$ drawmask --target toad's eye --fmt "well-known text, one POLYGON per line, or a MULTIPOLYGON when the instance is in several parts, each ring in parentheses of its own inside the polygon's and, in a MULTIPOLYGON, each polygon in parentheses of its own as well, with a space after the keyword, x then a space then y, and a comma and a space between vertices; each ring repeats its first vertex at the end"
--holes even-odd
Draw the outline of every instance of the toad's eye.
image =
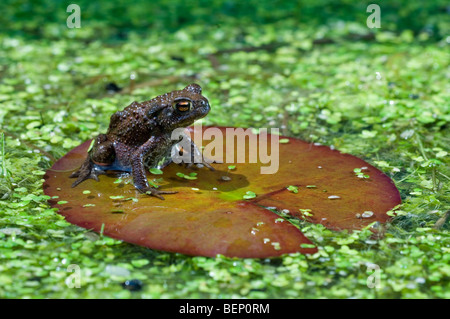
POLYGON ((187 100, 182 100, 180 101, 176 101, 173 105, 173 107, 177 110, 181 112, 185 112, 190 110, 191 106, 191 102, 187 100))

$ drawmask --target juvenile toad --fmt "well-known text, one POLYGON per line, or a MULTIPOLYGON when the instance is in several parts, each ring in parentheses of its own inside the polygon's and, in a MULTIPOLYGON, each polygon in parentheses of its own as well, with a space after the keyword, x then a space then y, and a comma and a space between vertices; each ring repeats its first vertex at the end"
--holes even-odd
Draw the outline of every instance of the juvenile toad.
MULTIPOLYGON (((99 181, 98 175, 105 174, 107 170, 115 170, 128 172, 132 174, 134 185, 140 192, 145 193, 164 199, 160 194, 171 194, 177 192, 169 191, 162 191, 150 186, 146 177, 145 166, 162 168, 170 163, 172 148, 176 147, 179 140, 171 140, 171 134, 174 129, 187 127, 197 120, 206 116, 211 109, 208 100, 203 96, 201 87, 196 84, 190 84, 182 90, 173 91, 141 103, 133 102, 122 111, 117 112, 111 116, 109 127, 106 134, 100 134, 94 141, 86 159, 79 170, 73 173, 70 177, 78 178, 71 187, 76 186, 85 180, 90 178, 99 181)), ((190 152, 192 158, 201 151, 191 140, 191 150, 182 150, 190 152)), ((201 156, 203 165, 214 170, 201 156)))

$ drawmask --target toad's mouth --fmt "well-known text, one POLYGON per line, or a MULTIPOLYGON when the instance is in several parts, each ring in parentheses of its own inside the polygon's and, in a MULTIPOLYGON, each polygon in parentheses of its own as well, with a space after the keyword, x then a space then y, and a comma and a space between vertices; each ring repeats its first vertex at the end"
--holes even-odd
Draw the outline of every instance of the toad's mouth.
POLYGON ((206 117, 210 110, 210 107, 208 103, 207 105, 195 109, 189 114, 187 114, 185 118, 180 121, 181 126, 188 126, 194 123, 195 121, 203 118, 206 117))

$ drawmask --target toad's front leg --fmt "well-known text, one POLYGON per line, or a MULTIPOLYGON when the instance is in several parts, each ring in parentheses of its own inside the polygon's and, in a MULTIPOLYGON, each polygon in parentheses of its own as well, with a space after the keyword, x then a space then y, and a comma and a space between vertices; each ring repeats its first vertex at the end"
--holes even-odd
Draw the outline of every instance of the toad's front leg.
POLYGON ((178 193, 175 191, 161 191, 149 185, 146 175, 144 163, 144 159, 147 154, 157 151, 155 149, 159 144, 155 137, 151 137, 148 141, 137 149, 132 155, 130 159, 133 179, 134 185, 140 192, 148 194, 159 198, 160 199, 164 200, 164 197, 160 194, 171 194, 178 193))
POLYGON ((180 164, 184 160, 185 167, 188 168, 192 167, 194 164, 198 166, 205 166, 212 171, 216 169, 210 165, 213 161, 203 156, 203 155, 198 146, 194 142, 187 134, 183 134, 182 139, 180 143, 175 144, 172 150, 172 158, 179 158, 179 160, 175 162, 180 164))

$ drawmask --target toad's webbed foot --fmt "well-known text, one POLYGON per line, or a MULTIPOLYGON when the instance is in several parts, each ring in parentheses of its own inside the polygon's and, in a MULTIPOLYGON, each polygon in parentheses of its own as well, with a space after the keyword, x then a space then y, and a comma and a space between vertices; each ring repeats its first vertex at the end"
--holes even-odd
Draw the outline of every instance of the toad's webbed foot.
POLYGON ((176 191, 162 191, 155 188, 148 186, 150 187, 142 188, 144 189, 137 188, 140 192, 153 196, 154 196, 162 200, 164 200, 164 197, 160 195, 163 194, 172 194, 179 193, 176 191))
POLYGON ((180 163, 180 165, 184 165, 185 168, 190 168, 194 166, 194 165, 201 168, 203 166, 208 168, 212 171, 215 171, 215 168, 208 163, 210 162, 208 162, 203 159, 202 163, 180 163))
POLYGON ((88 155, 88 157, 78 171, 73 172, 70 176, 70 178, 77 178, 77 179, 72 185, 72 187, 75 187, 82 182, 88 179, 93 179, 97 181, 99 181, 98 175, 106 174, 106 172, 100 169, 96 168, 95 164, 92 161, 88 155))

